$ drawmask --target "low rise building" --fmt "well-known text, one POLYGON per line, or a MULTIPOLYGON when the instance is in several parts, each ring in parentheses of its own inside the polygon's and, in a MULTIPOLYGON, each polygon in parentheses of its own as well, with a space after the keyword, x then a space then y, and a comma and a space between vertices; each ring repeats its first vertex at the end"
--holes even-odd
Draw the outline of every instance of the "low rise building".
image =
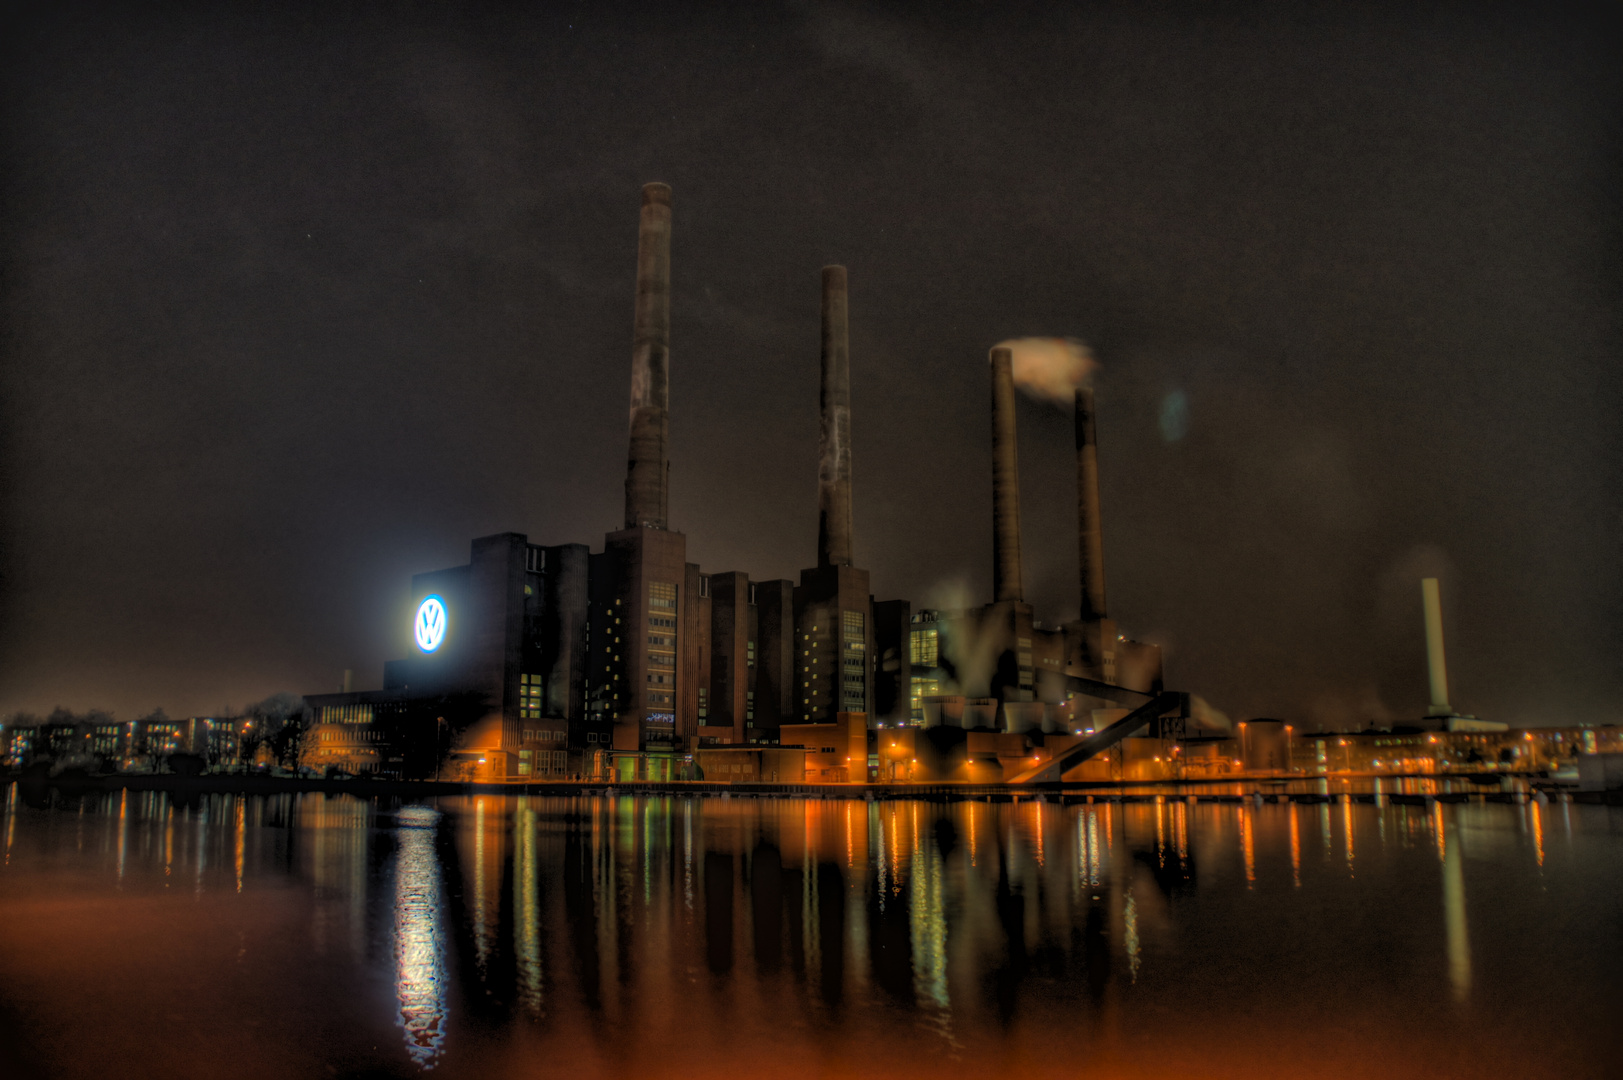
POLYGON ((698 769, 697 779, 741 783, 799 783, 805 781, 807 752, 804 747, 733 746, 697 750, 693 756, 698 769))
POLYGON ((862 712, 838 712, 832 724, 784 724, 780 731, 780 744, 785 747, 798 747, 804 750, 804 779, 809 782, 865 782, 870 778, 868 716, 862 712))

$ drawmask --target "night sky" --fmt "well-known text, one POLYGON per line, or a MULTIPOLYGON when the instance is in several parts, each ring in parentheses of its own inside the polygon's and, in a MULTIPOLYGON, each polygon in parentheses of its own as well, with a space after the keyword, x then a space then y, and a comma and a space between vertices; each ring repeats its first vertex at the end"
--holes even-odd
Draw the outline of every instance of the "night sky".
MULTIPOLYGON (((1336 725, 1419 716, 1426 701, 1419 577, 1442 577, 1455 707, 1512 724, 1618 721, 1623 675, 1619 81, 1623 40, 1609 21, 1552 6, 1150 5, 783 6, 334 4, 155 7, 50 4, 11 9, 0 27, 4 157, 0 185, 0 712, 105 706, 121 716, 211 713, 279 691, 330 692, 350 667, 364 689, 406 648, 409 575, 465 561, 471 537, 513 529, 540 543, 601 542, 621 522, 639 186, 660 179, 674 187, 671 516, 704 569, 788 578, 815 562, 819 268, 850 267, 857 563, 870 569, 876 596, 951 605, 990 599, 991 550, 987 348, 1012 335, 1076 335, 1096 351, 1106 566, 1111 612, 1130 634, 1166 646, 1168 681, 1231 713, 1336 725)), ((1026 592, 1049 622, 1076 615, 1075 468, 1069 413, 1025 400, 1020 413, 1026 592)))

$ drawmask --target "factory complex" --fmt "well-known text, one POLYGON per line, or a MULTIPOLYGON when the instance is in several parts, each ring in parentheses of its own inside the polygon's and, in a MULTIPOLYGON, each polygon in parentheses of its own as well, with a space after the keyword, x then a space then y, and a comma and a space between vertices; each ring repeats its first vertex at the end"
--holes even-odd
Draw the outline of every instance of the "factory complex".
POLYGON ((1421 582, 1432 701, 1424 717, 1383 730, 1310 732, 1280 720, 1256 718, 1235 725, 1164 684, 1161 648, 1128 639, 1109 615, 1106 598, 1094 391, 1082 365, 1060 382, 1074 402, 1078 578, 1076 618, 1054 627, 1037 622, 1023 589, 1014 341, 989 351, 994 589, 986 604, 961 610, 916 609, 907 598, 876 598, 854 556, 848 276, 844 266, 822 267, 816 559, 796 580, 754 580, 743 570, 709 571, 687 559, 687 536, 670 528, 668 460, 672 202, 668 186, 652 182, 642 190, 637 256, 624 518, 595 551, 585 542, 538 546, 517 531, 472 539, 466 564, 417 573, 410 582, 410 655, 385 663, 381 689, 334 693, 305 696, 299 721, 272 748, 247 717, 115 720, 100 712, 0 724, 0 765, 23 767, 45 760, 124 772, 162 771, 189 757, 197 769, 292 767, 302 775, 489 783, 722 781, 773 784, 1119 784, 1342 775, 1426 777, 1462 773, 1566 774, 1605 756, 1606 786, 1623 786, 1623 737, 1617 727, 1517 729, 1457 713, 1449 703, 1439 584, 1421 582))
POLYGON ((1123 782, 1344 773, 1425 775, 1451 772, 1560 770, 1580 755, 1620 749, 1616 728, 1507 732, 1506 725, 1458 715, 1449 707, 1437 583, 1422 583, 1433 701, 1425 718, 1390 730, 1311 735, 1281 721, 1257 719, 1231 727, 1163 686, 1161 649, 1125 638, 1107 612, 1093 388, 1080 376, 1074 390, 1079 580, 1078 617, 1055 628, 1038 623, 1023 590, 1013 354, 1007 345, 990 350, 993 594, 985 605, 957 612, 914 608, 906 598, 875 599, 867 571, 854 565, 848 279, 844 266, 823 267, 817 560, 794 580, 755 580, 742 571, 709 571, 687 560, 687 537, 670 528, 668 476, 671 191, 657 182, 643 188, 638 245, 624 521, 594 552, 587 544, 536 545, 517 532, 473 539, 466 564, 417 574, 411 581, 412 655, 385 665, 382 690, 312 695, 297 765, 308 773, 480 782, 708 780, 765 783, 1002 783, 1123 782))
MULTIPOLYGON (((860 782, 884 769, 874 731, 920 732, 919 756, 964 779, 1006 771, 978 736, 1013 737, 1024 749, 1058 739, 1077 740, 1162 697, 1160 648, 1124 639, 1106 613, 1092 388, 1075 392, 1081 594, 1078 618, 1060 627, 1042 627, 1022 592, 1014 385, 1009 348, 991 352, 995 589, 990 604, 966 611, 918 610, 905 599, 875 599, 866 570, 854 566, 848 284, 844 266, 823 267, 817 559, 794 580, 757 581, 740 571, 709 572, 688 560, 686 535, 669 528, 668 481, 671 191, 657 182, 643 188, 638 245, 624 522, 594 551, 586 544, 536 545, 517 532, 474 539, 467 563, 412 578, 413 655, 386 664, 382 690, 308 696, 314 720, 305 737, 300 764, 318 770, 469 780, 753 778, 860 782)), ((1181 703, 1170 699, 1136 725, 1153 728, 1181 703)))

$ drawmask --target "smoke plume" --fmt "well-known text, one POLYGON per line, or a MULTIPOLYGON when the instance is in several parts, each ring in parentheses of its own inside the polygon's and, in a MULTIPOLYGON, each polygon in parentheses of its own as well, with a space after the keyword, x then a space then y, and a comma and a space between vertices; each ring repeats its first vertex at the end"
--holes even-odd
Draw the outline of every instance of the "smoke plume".
POLYGON ((1089 383, 1098 365, 1087 345, 1076 338, 1044 337, 1028 337, 1002 341, 995 347, 1011 349, 1012 356, 1012 374, 1015 385, 1032 398, 1070 408, 1077 388, 1089 383))
POLYGON ((1231 718, 1225 713, 1217 709, 1204 699, 1196 695, 1190 695, 1190 708, 1191 718, 1205 731, 1233 732, 1233 724, 1231 718))

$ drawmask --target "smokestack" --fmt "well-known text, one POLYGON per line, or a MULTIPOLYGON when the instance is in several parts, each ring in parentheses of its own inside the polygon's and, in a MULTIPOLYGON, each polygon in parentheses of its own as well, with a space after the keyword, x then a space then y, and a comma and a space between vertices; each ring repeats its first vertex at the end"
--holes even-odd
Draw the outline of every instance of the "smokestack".
POLYGON ((837 264, 822 269, 821 410, 819 453, 819 517, 818 566, 852 566, 852 545, 852 520, 848 316, 847 270, 837 264))
POLYGON ((1439 585, 1437 578, 1426 578, 1422 580, 1422 589, 1429 669, 1431 701, 1427 716, 1445 716, 1454 715, 1448 701, 1448 694, 1439 585))
POLYGON ((1080 581, 1081 589, 1080 618, 1085 621, 1104 619, 1107 615, 1102 552, 1102 531, 1098 477, 1098 463, 1093 390, 1088 386, 1079 386, 1075 395, 1075 438, 1077 458, 1077 483, 1080 581))
POLYGON ((1019 497, 1015 401, 1012 371, 1012 351, 1004 346, 991 350, 994 530, 994 602, 1021 601, 1023 597, 1020 546, 1019 497))
POLYGON ((648 527, 663 529, 667 527, 668 481, 668 398, 671 189, 663 183, 648 183, 643 188, 639 235, 630 416, 629 458, 626 485, 626 528, 648 527))

